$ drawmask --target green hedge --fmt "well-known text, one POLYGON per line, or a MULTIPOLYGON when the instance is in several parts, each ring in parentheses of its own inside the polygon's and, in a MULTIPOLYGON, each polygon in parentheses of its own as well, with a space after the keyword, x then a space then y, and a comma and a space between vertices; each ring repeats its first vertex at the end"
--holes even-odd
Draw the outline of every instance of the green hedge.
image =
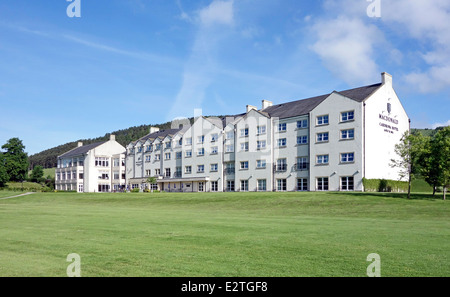
POLYGON ((408 190, 408 182, 382 179, 367 179, 363 178, 363 183, 365 191, 366 192, 407 192, 408 190))

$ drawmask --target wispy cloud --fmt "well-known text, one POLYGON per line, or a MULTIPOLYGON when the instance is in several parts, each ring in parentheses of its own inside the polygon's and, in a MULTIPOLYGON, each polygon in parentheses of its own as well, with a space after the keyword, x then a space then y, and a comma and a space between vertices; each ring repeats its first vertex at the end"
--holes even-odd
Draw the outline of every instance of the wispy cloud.
POLYGON ((436 123, 432 125, 432 129, 436 129, 438 127, 443 127, 450 126, 450 120, 449 120, 445 123, 436 123))

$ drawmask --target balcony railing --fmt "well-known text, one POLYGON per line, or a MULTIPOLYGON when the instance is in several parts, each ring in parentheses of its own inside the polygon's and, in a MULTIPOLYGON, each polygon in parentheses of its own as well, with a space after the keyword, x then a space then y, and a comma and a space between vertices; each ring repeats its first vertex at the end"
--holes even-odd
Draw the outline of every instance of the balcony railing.
POLYGON ((274 167, 274 171, 277 172, 286 172, 287 170, 287 164, 275 164, 274 167))
POLYGON ((235 168, 225 168, 224 170, 224 174, 229 174, 227 175, 235 174, 235 168))
POLYGON ((296 163, 294 167, 296 171, 305 171, 309 170, 309 163, 296 163))

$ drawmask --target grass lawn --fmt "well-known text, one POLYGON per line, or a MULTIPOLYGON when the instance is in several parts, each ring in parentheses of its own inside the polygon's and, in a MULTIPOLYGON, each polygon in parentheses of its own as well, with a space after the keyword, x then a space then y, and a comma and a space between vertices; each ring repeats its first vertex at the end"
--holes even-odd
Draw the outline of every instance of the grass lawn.
POLYGON ((371 253, 378 253, 381 258, 381 276, 450 276, 450 203, 424 194, 414 194, 412 200, 405 199, 406 194, 354 193, 232 193, 172 194, 168 193, 90 194, 64 193, 37 193, 30 196, 0 201, 0 276, 66 276, 67 255, 74 252, 80 254, 82 276, 255 276, 366 276, 367 256, 371 253))

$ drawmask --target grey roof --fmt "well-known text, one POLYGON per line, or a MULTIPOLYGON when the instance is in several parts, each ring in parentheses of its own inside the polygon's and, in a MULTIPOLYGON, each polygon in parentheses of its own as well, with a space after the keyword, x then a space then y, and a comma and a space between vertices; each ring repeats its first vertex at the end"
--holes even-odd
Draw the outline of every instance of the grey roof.
POLYGON ((85 154, 89 151, 107 142, 108 141, 102 141, 104 142, 99 142, 90 144, 75 148, 59 156, 61 158, 65 158, 77 156, 85 154))
MULTIPOLYGON (((168 130, 163 130, 149 134, 139 139, 138 141, 145 142, 146 141, 149 139, 151 139, 153 140, 159 137, 162 138, 164 138, 169 135, 174 135, 178 132, 182 130, 183 129, 166 129, 168 130)), ((134 143, 137 143, 137 140, 136 142, 134 143)))
MULTIPOLYGON (((306 99, 295 101, 285 103, 271 106, 262 111, 268 113, 271 117, 286 118, 298 116, 307 114, 310 112, 328 97, 333 93, 323 95, 306 99)), ((358 88, 337 92, 335 92, 356 101, 361 102, 363 101, 377 89, 382 85, 380 84, 373 84, 375 85, 366 86, 358 88)))

